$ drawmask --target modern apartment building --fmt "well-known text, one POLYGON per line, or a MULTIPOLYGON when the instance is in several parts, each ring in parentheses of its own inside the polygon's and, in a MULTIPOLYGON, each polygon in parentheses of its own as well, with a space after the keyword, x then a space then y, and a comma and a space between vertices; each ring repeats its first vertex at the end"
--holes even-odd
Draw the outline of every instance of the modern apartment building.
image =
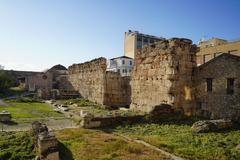
POLYGON ((121 75, 122 76, 130 76, 132 70, 134 65, 134 60, 132 58, 125 56, 120 56, 122 57, 118 57, 110 59, 107 62, 107 71, 119 72, 121 75))
POLYGON ((128 57, 134 58, 137 51, 137 49, 139 49, 146 45, 152 44, 158 41, 164 40, 164 38, 160 37, 158 37, 141 33, 140 33, 137 31, 133 31, 129 30, 128 32, 125 32, 124 47, 124 55, 128 57))
POLYGON ((229 41, 222 39, 216 38, 212 38, 212 39, 205 41, 200 42, 199 44, 200 50, 197 54, 197 65, 199 65, 203 64, 216 57, 223 53, 227 53, 240 56, 240 40, 230 41, 229 41))

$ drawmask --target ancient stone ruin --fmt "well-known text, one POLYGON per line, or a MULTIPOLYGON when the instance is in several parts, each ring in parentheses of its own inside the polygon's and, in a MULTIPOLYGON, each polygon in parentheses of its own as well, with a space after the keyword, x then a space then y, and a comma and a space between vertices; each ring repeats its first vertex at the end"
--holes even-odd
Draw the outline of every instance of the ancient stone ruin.
POLYGON ((124 115, 118 114, 114 114, 102 116, 94 116, 93 114, 89 113, 84 113, 82 110, 80 114, 81 119, 80 126, 84 128, 98 128, 102 127, 113 126, 121 124, 129 124, 143 121, 145 117, 143 116, 145 115, 138 114, 130 115, 126 114, 124 115))
POLYGON ((6 111, 2 111, 1 113, 0 111, 0 122, 7 122, 11 121, 11 119, 12 117, 10 112, 6 111))
POLYGON ((105 105, 114 106, 126 106, 130 104, 131 91, 130 88, 130 77, 123 77, 118 73, 106 71, 107 64, 105 58, 99 58, 93 60, 89 62, 79 64, 75 64, 69 67, 69 79, 71 82, 74 89, 78 91, 82 97, 86 98, 94 102, 105 105))
POLYGON ((132 109, 147 112, 149 112, 155 108, 153 107, 162 104, 168 104, 174 107, 175 110, 182 110, 186 114, 190 115, 193 113, 192 104, 193 100, 192 85, 192 74, 194 67, 196 67, 196 54, 197 49, 196 45, 193 45, 191 40, 186 39, 172 38, 173 39, 161 41, 153 45, 146 46, 138 52, 136 56, 134 69, 132 74, 132 78, 131 85, 132 94, 131 101, 132 99, 131 107, 132 109))
POLYGON ((54 134, 48 131, 48 129, 46 125, 39 122, 33 122, 32 124, 32 128, 33 134, 35 138, 34 139, 35 146, 38 148, 39 159, 42 160, 60 160, 59 156, 58 147, 58 142, 54 134))

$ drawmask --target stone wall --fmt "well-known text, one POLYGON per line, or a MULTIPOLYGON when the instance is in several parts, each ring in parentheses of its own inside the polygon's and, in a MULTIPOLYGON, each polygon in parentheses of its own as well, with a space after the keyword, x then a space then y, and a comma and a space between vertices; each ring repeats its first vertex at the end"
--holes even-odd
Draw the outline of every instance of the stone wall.
POLYGON ((129 76, 121 77, 121 75, 119 73, 115 72, 106 72, 106 80, 105 84, 106 86, 104 94, 104 103, 105 105, 114 106, 116 105, 121 106, 128 106, 131 102, 131 91, 130 82, 130 78, 129 76))
POLYGON ((223 54, 202 65, 195 70, 194 74, 194 78, 196 102, 196 106, 197 114, 205 117, 214 119, 223 118, 231 119, 235 120, 240 119, 240 79, 239 81, 240 73, 240 57, 229 54, 223 54), (233 78, 234 80, 233 94, 227 94, 227 78, 233 78), (212 91, 207 91, 207 85, 206 78, 212 78, 212 91))
POLYGON ((132 100, 131 107, 132 109, 146 112, 150 112, 157 105, 164 104, 168 104, 174 107, 174 109, 178 109, 183 110, 185 114, 192 114, 192 103, 193 99, 192 86, 192 76, 193 68, 196 67, 196 54, 197 49, 196 45, 193 45, 191 40, 185 39, 174 38, 158 42, 154 45, 146 46, 136 54, 135 64, 132 76, 131 87, 132 93, 131 102, 132 100))
POLYGON ((86 98, 94 102, 96 102, 100 104, 112 106, 116 106, 129 105, 130 103, 130 87, 129 83, 130 79, 126 77, 121 77, 120 74, 111 72, 107 72, 106 69, 107 66, 106 59, 101 57, 102 58, 95 59, 89 62, 78 64, 73 64, 73 65, 69 67, 69 80, 71 83, 74 89, 78 91, 82 97, 86 98))
POLYGON ((96 102, 100 104, 103 104, 104 97, 105 83, 106 62, 106 58, 100 58, 92 60, 92 61, 79 64, 73 64, 73 65, 69 67, 69 79, 71 82, 75 90, 79 91, 82 97, 89 99, 91 101, 96 102))

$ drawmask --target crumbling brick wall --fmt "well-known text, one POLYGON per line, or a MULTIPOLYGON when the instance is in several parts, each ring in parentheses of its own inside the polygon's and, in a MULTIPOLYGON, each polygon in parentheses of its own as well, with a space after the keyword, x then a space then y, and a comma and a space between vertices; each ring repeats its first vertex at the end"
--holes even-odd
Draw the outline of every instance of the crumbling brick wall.
POLYGON ((131 86, 132 90, 131 107, 132 109, 146 112, 150 112, 156 105, 165 104, 172 105, 175 109, 179 109, 183 110, 185 114, 192 114, 192 103, 193 99, 192 86, 192 72, 194 67, 196 67, 196 54, 197 49, 196 45, 193 45, 191 40, 185 39, 173 38, 171 39, 158 42, 155 44, 150 46, 146 46, 136 54, 135 64, 132 76, 131 86))
POLYGON ((106 63, 106 59, 101 57, 102 58, 95 59, 89 62, 87 62, 79 64, 73 64, 73 65, 69 67, 69 79, 71 83, 75 90, 77 90, 81 95, 81 96, 90 100, 97 103, 112 106, 130 105, 130 91, 129 78, 125 78, 120 76, 120 74, 106 71, 107 64, 106 63))

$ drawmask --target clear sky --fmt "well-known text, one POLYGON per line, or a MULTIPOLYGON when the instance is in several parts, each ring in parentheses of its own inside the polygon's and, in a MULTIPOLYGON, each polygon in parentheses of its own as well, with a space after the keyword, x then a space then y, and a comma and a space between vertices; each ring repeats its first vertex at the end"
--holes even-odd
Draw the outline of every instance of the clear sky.
POLYGON ((208 38, 217 37, 230 40, 240 38, 240 0, 0 0, 0 65, 4 65, 5 69, 26 70, 31 70, 40 71, 51 67, 56 64, 61 64, 68 66, 74 63, 79 63, 99 57, 103 57, 110 58, 123 55, 123 48, 124 32, 130 30, 137 30, 141 32, 167 38, 176 37, 183 37, 191 39, 196 43, 203 37, 208 38))

